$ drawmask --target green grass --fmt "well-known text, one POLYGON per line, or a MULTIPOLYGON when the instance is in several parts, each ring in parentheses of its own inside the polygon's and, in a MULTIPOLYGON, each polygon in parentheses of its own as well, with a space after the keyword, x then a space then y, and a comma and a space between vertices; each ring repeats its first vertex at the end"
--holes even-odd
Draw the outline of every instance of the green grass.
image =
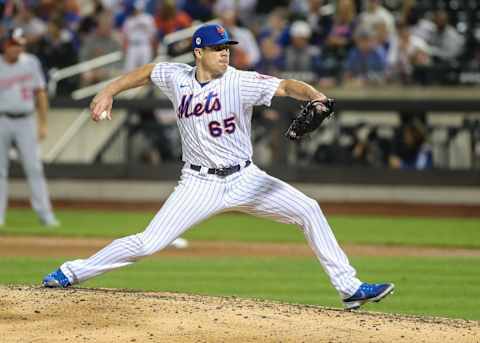
MULTIPOLYGON (((146 259, 132 266, 108 273, 84 283, 81 287, 107 287, 146 290, 183 292, 199 294, 248 297, 270 299, 293 303, 316 304, 333 307, 340 307, 338 295, 330 285, 319 265, 313 258, 248 258, 244 257, 226 258, 170 258, 154 258, 146 259)), ((480 274, 478 270, 480 259, 476 258, 383 258, 353 258, 352 262, 363 279, 369 281, 393 281, 397 287, 396 293, 383 302, 366 306, 365 310, 480 320, 480 308, 475 300, 480 299, 480 274)), ((2 258, 0 262, 0 284, 38 284, 42 276, 57 267, 63 260, 57 259, 2 258)))
MULTIPOLYGON (((405 217, 399 218, 352 216, 332 216, 328 218, 337 238, 341 242, 371 244, 386 244, 419 245, 455 247, 480 248, 480 219, 442 218, 427 218, 405 217)), ((39 235, 101 237, 119 237, 142 231, 153 217, 154 213, 148 212, 125 212, 81 210, 61 210, 57 212, 63 226, 55 230, 47 230, 39 226, 37 218, 31 210, 21 209, 13 209, 8 211, 7 226, 1 229, 0 233, 12 235, 39 235)), ((198 240, 245 241, 268 242, 304 242, 304 235, 294 226, 281 224, 240 214, 223 214, 205 221, 186 233, 185 238, 198 240)))

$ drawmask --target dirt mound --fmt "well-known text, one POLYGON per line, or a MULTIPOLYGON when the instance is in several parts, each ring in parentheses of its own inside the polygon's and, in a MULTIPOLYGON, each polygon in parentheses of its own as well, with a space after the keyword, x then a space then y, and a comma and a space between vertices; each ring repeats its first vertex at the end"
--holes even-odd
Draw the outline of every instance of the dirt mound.
POLYGON ((362 312, 350 312, 313 306, 294 305, 271 302, 240 299, 233 297, 213 297, 166 293, 144 293, 119 290, 74 288, 66 290, 49 290, 37 287, 0 286, 0 342, 18 343, 35 342, 116 342, 296 342, 349 342, 433 342, 478 343, 480 338, 480 323, 474 321, 452 320, 435 318, 431 319, 362 312))

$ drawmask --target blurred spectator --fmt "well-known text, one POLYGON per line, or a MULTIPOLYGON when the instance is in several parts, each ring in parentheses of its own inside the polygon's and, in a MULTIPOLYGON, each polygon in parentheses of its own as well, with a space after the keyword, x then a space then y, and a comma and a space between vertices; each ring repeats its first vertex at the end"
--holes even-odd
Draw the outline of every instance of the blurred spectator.
POLYGON ((261 57, 259 48, 255 38, 251 31, 247 28, 241 27, 237 25, 237 13, 232 10, 228 10, 220 14, 221 23, 231 35, 233 40, 237 40, 240 44, 233 46, 232 50, 231 63, 234 67, 245 70, 253 69, 259 62, 261 57))
POLYGON ((287 20, 286 18, 288 14, 287 10, 284 8, 277 8, 269 14, 259 32, 258 37, 259 42, 261 43, 263 39, 269 38, 273 41, 278 45, 282 47, 287 45, 289 38, 289 27, 287 24, 287 20))
POLYGON ((395 138, 393 143, 392 152, 389 158, 389 164, 391 168, 398 169, 417 169, 419 170, 431 168, 433 166, 431 146, 427 142, 426 129, 419 119, 413 119, 401 126, 399 134, 395 138))
MULTIPOLYGON (((45 73, 48 75, 48 71, 54 68, 60 69, 77 63, 77 52, 74 45, 73 36, 70 31, 63 27, 64 22, 62 18, 54 18, 49 20, 47 34, 41 38, 39 42, 36 45, 36 54, 41 62, 45 73)), ((69 78, 61 81, 58 85, 58 94, 68 94, 76 88, 76 80, 73 78, 69 78)))
MULTIPOLYGON (((101 0, 93 0, 93 11, 89 14, 82 17, 79 23, 77 31, 78 36, 81 43, 84 44, 84 41, 88 35, 89 35, 96 29, 97 25, 97 17, 101 15, 105 12, 114 13, 114 12, 110 10, 105 8, 101 0)), ((113 29, 113 23, 112 26, 113 29)))
POLYGON ((255 9, 257 4, 257 0, 244 0, 240 1, 236 0, 217 0, 214 7, 214 12, 218 16, 222 13, 229 11, 234 11, 237 15, 239 21, 244 25, 251 26, 255 18, 255 9))
POLYGON ((145 6, 145 0, 136 0, 134 4, 134 12, 125 22, 122 30, 124 38, 125 50, 125 62, 124 71, 128 72, 143 65, 151 62, 154 56, 155 34, 156 36, 155 22, 152 16, 144 12, 145 6))
POLYGON ((416 25, 423 16, 425 12, 419 1, 413 0, 403 0, 399 15, 398 22, 410 26, 416 25))
MULTIPOLYGON (((309 0, 305 1, 298 1, 292 2, 294 13, 299 11, 300 18, 304 18, 311 28, 312 32, 311 37, 311 43, 317 45, 323 45, 324 42, 333 25, 333 16, 334 10, 332 5, 324 4, 324 0, 309 0)), ((297 14, 297 18, 299 18, 297 14)))
POLYGON ((426 83, 445 84, 454 84, 458 82, 458 75, 460 67, 459 63, 464 44, 464 37, 458 33, 454 27, 448 24, 448 15, 446 11, 442 10, 437 10, 433 16, 433 21, 426 20, 421 20, 415 28, 414 34, 425 39, 431 49, 433 64, 431 71, 425 74, 426 83))
MULTIPOLYGON (((158 39, 161 41, 165 35, 188 27, 192 25, 192 19, 185 11, 177 9, 174 0, 165 0, 157 12, 155 19, 158 39)), ((177 56, 190 51, 191 49, 191 38, 186 39, 172 44, 167 47, 169 56, 177 56)))
POLYGON ((216 1, 214 0, 187 0, 184 4, 182 9, 194 20, 198 20, 204 22, 213 19, 213 7, 216 1))
POLYGON ((407 25, 400 24, 397 29, 398 31, 398 43, 396 47, 397 51, 396 53, 398 57, 391 70, 393 78, 400 81, 405 84, 409 84, 413 82, 424 84, 427 83, 426 77, 432 64, 430 47, 427 44, 422 38, 411 34, 411 30, 407 25))
POLYGON ((467 31, 465 37, 465 42, 462 55, 458 58, 461 64, 462 68, 468 71, 474 70, 479 71, 480 69, 480 20, 476 27, 472 25, 467 31))
MULTIPOLYGON (((157 13, 159 6, 159 1, 157 0, 146 0, 145 11, 153 16, 157 13)), ((172 0, 174 1, 176 0, 172 0)), ((163 3, 163 0, 162 1, 163 3)))
MULTIPOLYGON (((1 25, 0 26, 0 41, 4 38, 7 33, 7 31, 5 27, 1 25)), ((1 43, 0 46, 0 53, 4 52, 2 51, 3 47, 1 43)))
POLYGON ((14 15, 13 14, 15 7, 15 2, 12 0, 1 0, 0 3, 0 19, 5 19, 10 18, 14 15))
POLYGON ((384 49, 386 56, 387 65, 386 68, 389 69, 396 64, 398 57, 398 35, 389 35, 386 23, 382 21, 378 21, 380 22, 375 23, 373 28, 374 30, 374 34, 376 38, 378 45, 384 49))
MULTIPOLYGON (((120 39, 113 30, 113 25, 114 19, 112 13, 108 12, 103 12, 98 17, 97 27, 93 33, 86 37, 80 50, 80 58, 81 62, 90 60, 113 52, 122 50, 120 39)), ((118 69, 116 65, 111 65, 102 67, 87 71, 81 75, 81 82, 83 86, 94 84, 113 77, 118 69)))
POLYGON ((266 74, 274 76, 280 76, 280 72, 285 69, 284 63, 284 59, 282 47, 275 42, 271 36, 262 40, 260 44, 261 54, 261 59, 257 65, 255 70, 263 74, 266 74))
POLYGON ((80 19, 80 6, 77 0, 67 0, 61 1, 49 0, 45 0, 37 1, 33 0, 33 4, 28 5, 35 8, 35 12, 40 18, 46 22, 56 18, 61 18, 64 23, 63 27, 72 31, 72 32, 76 30, 78 26, 80 19))
POLYGON ((13 21, 13 26, 16 28, 21 28, 23 31, 27 40, 27 46, 37 43, 41 38, 47 31, 47 25, 43 21, 36 17, 32 9, 25 5, 21 3, 17 8, 17 13, 13 21))
MULTIPOLYGON (((378 52, 366 54, 368 63, 354 60, 351 56, 354 44, 353 32, 370 32, 376 36, 386 55, 386 74, 389 80, 399 80, 403 83, 415 83, 428 84, 457 82, 460 72, 479 70, 480 53, 478 16, 475 10, 478 6, 476 1, 438 3, 431 1, 403 0, 299 0, 295 1, 271 0, 82 0, 0 0, 0 14, 2 18, 1 31, 14 26, 23 28, 30 43, 42 41, 42 37, 46 35, 48 21, 62 19, 62 25, 63 37, 72 42, 75 49, 81 51, 80 60, 96 55, 92 50, 100 50, 102 43, 92 44, 91 39, 96 34, 97 18, 104 10, 111 10, 116 17, 116 28, 125 28, 125 52, 133 67, 124 66, 126 70, 153 59, 155 44, 168 33, 191 26, 193 20, 211 20, 216 12, 235 39, 241 41, 240 45, 232 49, 231 61, 234 66, 243 69, 256 69, 267 74, 278 74, 280 70, 293 68, 305 70, 309 68, 318 74, 320 87, 339 84, 343 78, 362 84, 383 79, 385 72, 372 71, 372 65, 378 52), (293 22, 303 20, 310 26, 310 50, 304 57, 295 50, 298 43, 291 43, 288 21, 293 22), (146 15, 147 9, 155 12, 155 26, 145 22, 138 25, 144 29, 140 34, 126 28, 126 20, 146 15), (363 70, 364 77, 353 78, 350 69, 354 65, 363 70), (88 9, 94 8, 94 12, 81 17, 86 7, 81 7, 88 2, 88 9), (394 18, 399 21, 402 32, 397 33, 394 18), (310 62, 309 53, 314 55, 314 64, 310 62), (148 37, 155 31, 155 39, 148 37), (414 30, 410 33, 407 28, 413 26, 414 30), (132 62, 142 56, 142 61, 132 62), (128 37, 132 32, 137 38, 128 37), (449 25, 449 14, 453 24, 449 25), (422 19, 427 12, 427 19, 422 19)), ((167 50, 171 58, 189 51, 190 39, 170 45, 167 50)), ((103 77, 100 72, 96 77, 84 76, 83 83, 87 84, 103 77)), ((39 47, 31 47, 31 52, 39 53, 39 47)), ((106 42, 104 51, 111 50, 106 42)))
POLYGON ((81 19, 80 14, 80 6, 77 0, 64 0, 63 2, 59 2, 57 10, 61 12, 63 16, 65 22, 65 26, 69 29, 73 31, 77 30, 81 19))
MULTIPOLYGON (((115 11, 111 11, 114 13, 115 17, 115 28, 120 30, 123 28, 127 18, 131 16, 135 10, 134 3, 135 5, 136 0, 123 0, 120 4, 120 9, 115 11)), ((107 10, 110 7, 106 7, 107 10)))
POLYGON ((337 55, 342 56, 346 56, 346 48, 350 46, 352 42, 352 38, 355 26, 356 11, 352 0, 338 0, 333 22, 332 28, 328 34, 326 42, 326 46, 337 51, 337 55))
POLYGON ((165 0, 162 5, 157 12, 155 17, 155 21, 159 39, 162 39, 165 35, 176 31, 182 29, 189 27, 192 23, 192 19, 186 12, 181 10, 177 10, 174 0, 165 0))
POLYGON ((102 6, 107 10, 111 11, 113 13, 117 13, 115 12, 121 11, 123 4, 121 3, 125 0, 101 0, 102 6))
POLYGON ((255 12, 256 14, 261 16, 261 17, 266 14, 270 13, 274 10, 280 7, 284 8, 288 7, 288 6, 290 2, 289 0, 259 0, 261 1, 257 1, 255 12))
POLYGON ((325 86, 327 79, 332 78, 331 83, 335 85, 336 81, 341 77, 343 62, 346 58, 349 50, 353 44, 353 34, 355 27, 356 10, 352 0, 338 0, 336 8, 331 31, 328 33, 322 53, 322 85, 325 86))
POLYGON ((284 46, 288 43, 289 29, 286 18, 287 13, 285 8, 277 8, 268 15, 265 25, 262 28, 258 37, 261 53, 261 59, 255 69, 262 73, 272 75, 279 75, 280 71, 284 70, 284 46))
POLYGON ((296 21, 291 25, 290 30, 291 43, 285 50, 285 69, 289 71, 302 72, 319 72, 320 64, 320 51, 318 47, 314 46, 309 43, 312 33, 309 25, 304 21, 296 21))
MULTIPOLYGON (((5 10, 6 0, 1 0, 0 3, 0 21, 2 21, 2 25, 4 20, 5 14, 5 10)), ((2 37, 4 33, 2 32, 0 32, 2 35, 2 37)))
POLYGON ((434 14, 433 21, 425 20, 427 19, 421 20, 415 29, 414 34, 424 39, 429 45, 431 47, 432 55, 438 62, 450 63, 455 61, 462 51, 464 43, 464 37, 458 33, 456 29, 449 24, 449 20, 447 12, 444 10, 437 10, 434 14))
POLYGON ((354 128, 353 137, 354 138, 351 151, 352 157, 352 164, 358 165, 378 167, 385 167, 388 161, 390 146, 390 142, 388 139, 381 137, 378 133, 378 127, 361 124, 354 128))
POLYGON ((382 1, 380 0, 366 0, 366 10, 360 13, 358 20, 358 24, 362 30, 373 32, 375 31, 375 25, 383 22, 386 26, 386 31, 389 37, 391 38, 395 36, 395 21, 394 17, 391 12, 381 5, 382 1))
POLYGON ((58 4, 59 3, 54 0, 42 0, 37 3, 35 10, 36 14, 44 21, 46 22, 50 20, 50 19, 58 16, 57 12, 56 14, 58 4))
POLYGON ((291 14, 293 18, 301 18, 305 19, 308 14, 308 1, 310 0, 300 0, 296 1, 289 1, 289 11, 291 14))
POLYGON ((355 46, 350 50, 346 61, 345 68, 344 80, 347 84, 355 86, 361 86, 369 84, 378 84, 384 82, 387 62, 386 55, 384 49, 378 45, 377 41, 373 33, 367 30, 361 29, 355 33, 355 46))

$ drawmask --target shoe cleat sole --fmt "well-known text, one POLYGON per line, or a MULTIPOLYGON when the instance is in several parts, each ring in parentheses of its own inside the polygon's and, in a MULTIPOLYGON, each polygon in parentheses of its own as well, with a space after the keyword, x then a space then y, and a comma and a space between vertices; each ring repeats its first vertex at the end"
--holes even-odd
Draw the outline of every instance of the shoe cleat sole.
POLYGON ((345 303, 344 301, 344 306, 346 310, 355 310, 359 308, 363 305, 369 302, 373 302, 377 303, 379 302, 388 295, 394 293, 394 288, 395 288, 394 284, 391 284, 387 289, 377 296, 373 298, 351 302, 345 303))

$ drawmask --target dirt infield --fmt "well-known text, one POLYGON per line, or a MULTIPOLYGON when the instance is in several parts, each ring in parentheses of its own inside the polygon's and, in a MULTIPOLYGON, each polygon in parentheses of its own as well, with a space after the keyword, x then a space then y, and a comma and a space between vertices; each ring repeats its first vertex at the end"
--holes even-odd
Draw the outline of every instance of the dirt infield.
POLYGON ((233 342, 313 342, 317 343, 418 342, 431 342, 480 343, 480 323, 472 321, 439 319, 431 319, 363 312, 351 312, 314 306, 294 305, 271 302, 219 297, 213 297, 166 293, 141 293, 116 290, 90 289, 49 290, 36 287, 0 286, 0 341, 11 343, 50 342, 93 342, 97 343, 150 342, 233 342))

